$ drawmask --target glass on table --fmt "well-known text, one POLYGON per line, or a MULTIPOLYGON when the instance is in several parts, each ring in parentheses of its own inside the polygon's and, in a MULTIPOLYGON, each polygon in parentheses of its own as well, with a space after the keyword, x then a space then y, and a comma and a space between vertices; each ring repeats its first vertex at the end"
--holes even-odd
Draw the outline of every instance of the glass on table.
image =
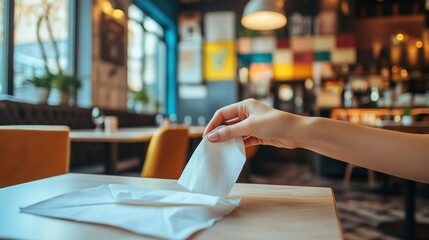
POLYGON ((185 116, 183 121, 184 125, 191 126, 192 124, 192 117, 188 115, 185 116))
POLYGON ((172 124, 176 124, 177 122, 177 115, 175 114, 170 114, 168 118, 169 118, 169 122, 172 124))
POLYGON ((171 120, 170 116, 159 113, 159 114, 156 115, 155 120, 157 126, 160 127, 165 127, 170 125, 171 121, 170 118, 171 120))
POLYGON ((164 115, 160 113, 156 115, 155 120, 156 124, 158 127, 162 125, 164 119, 164 115))
POLYGON ((104 117, 105 117, 101 109, 97 107, 94 107, 92 110, 91 114, 92 120, 95 125, 96 126, 95 131, 98 131, 97 132, 102 130, 102 126, 104 122, 104 117))
POLYGON ((198 125, 201 126, 205 126, 206 124, 206 120, 204 116, 198 116, 197 121, 198 125))

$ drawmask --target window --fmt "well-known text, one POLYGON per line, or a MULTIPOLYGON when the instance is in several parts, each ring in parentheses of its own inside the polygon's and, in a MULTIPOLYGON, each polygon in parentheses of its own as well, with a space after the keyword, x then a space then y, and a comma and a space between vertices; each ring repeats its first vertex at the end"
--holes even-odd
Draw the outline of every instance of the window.
MULTIPOLYGON (((26 84, 26 80, 36 77, 46 76, 48 71, 54 74, 61 70, 67 73, 70 67, 69 64, 69 0, 15 0, 14 33, 14 94, 16 98, 33 103, 36 89, 33 85, 26 84)), ((51 94, 49 101, 51 103, 55 103, 59 97, 51 94)))
POLYGON ((131 93, 128 104, 129 108, 134 108, 134 110, 141 111, 148 113, 165 112, 166 88, 166 54, 164 38, 164 30, 160 25, 134 5, 129 6, 129 21, 128 25, 129 29, 128 40, 128 85, 131 93), (133 97, 132 92, 142 92, 147 94, 149 100, 142 110, 133 97))
MULTIPOLYGON (((0 69, 6 70, 5 69, 5 55, 4 51, 6 43, 4 38, 5 34, 5 30, 4 32, 5 26, 5 0, 0 0, 0 69)), ((0 94, 7 92, 5 88, 6 84, 6 79, 4 79, 5 75, 6 74, 0 74, 0 94)))

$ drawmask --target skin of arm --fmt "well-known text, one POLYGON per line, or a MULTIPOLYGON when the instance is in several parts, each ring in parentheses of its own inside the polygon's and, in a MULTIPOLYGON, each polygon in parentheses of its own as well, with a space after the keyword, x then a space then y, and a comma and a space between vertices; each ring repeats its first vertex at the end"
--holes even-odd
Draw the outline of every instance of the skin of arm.
POLYGON ((304 148, 332 158, 370 169, 386 173, 403 178, 410 179, 429 184, 429 134, 412 134, 379 129, 326 118, 300 116, 273 109, 252 99, 248 100, 233 104, 218 110, 208 125, 204 133, 211 142, 221 142, 236 137, 243 137, 246 146, 261 144, 287 148, 304 148), (213 131, 219 125, 226 125, 213 131))

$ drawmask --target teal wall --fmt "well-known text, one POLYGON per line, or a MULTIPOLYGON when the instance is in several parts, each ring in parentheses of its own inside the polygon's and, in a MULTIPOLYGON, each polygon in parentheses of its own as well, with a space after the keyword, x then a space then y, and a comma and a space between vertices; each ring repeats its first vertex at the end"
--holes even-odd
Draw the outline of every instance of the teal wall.
MULTIPOLYGON (((151 2, 161 10, 165 15, 169 17, 175 22, 177 18, 178 12, 178 6, 177 1, 167 0, 148 0, 151 2)), ((140 0, 138 1, 145 2, 145 0, 144 0, 140 0)))

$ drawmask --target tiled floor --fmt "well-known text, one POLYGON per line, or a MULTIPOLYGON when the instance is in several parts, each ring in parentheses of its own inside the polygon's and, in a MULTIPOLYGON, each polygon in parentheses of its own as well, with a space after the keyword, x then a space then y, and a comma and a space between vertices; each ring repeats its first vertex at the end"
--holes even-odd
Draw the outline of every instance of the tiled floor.
MULTIPOLYGON (((378 239, 401 239, 401 238, 390 236, 378 229, 379 224, 388 221, 400 220, 404 217, 403 204, 403 196, 400 190, 401 182, 393 182, 394 188, 396 193, 387 195, 369 188, 367 182, 363 180, 352 179, 351 185, 347 188, 343 188, 342 179, 333 179, 323 178, 310 173, 308 165, 303 164, 279 162, 271 163, 269 168, 273 170, 270 174, 263 176, 251 174, 249 176, 250 182, 257 183, 273 184, 319 186, 333 187, 340 219, 343 229, 345 238, 350 240, 359 239, 375 240, 378 239)), ((429 223, 429 196, 427 186, 418 185, 418 195, 416 203, 416 221, 429 223)), ((423 239, 429 239, 429 235, 425 235, 423 239)))

